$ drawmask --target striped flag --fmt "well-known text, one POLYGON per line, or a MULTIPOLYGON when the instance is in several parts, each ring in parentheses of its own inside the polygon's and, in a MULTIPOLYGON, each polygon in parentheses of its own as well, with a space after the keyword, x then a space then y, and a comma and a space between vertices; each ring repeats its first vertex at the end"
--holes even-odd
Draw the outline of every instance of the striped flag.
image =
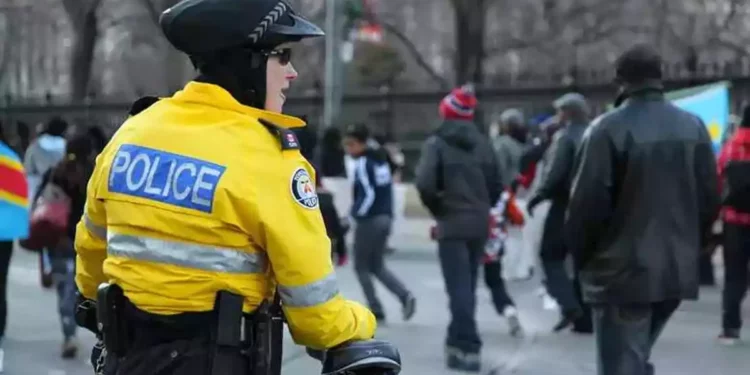
POLYGON ((10 240, 27 238, 29 229, 29 208, 28 186, 23 166, 17 154, 4 143, 0 142, 0 240, 10 240))

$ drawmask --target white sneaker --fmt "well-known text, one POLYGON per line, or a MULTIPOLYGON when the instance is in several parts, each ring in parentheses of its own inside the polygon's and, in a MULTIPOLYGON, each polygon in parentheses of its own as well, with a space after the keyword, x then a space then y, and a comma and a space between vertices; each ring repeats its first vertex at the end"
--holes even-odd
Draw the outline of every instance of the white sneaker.
POLYGON ((543 308, 546 310, 559 310, 559 306, 556 300, 547 294, 546 294, 542 297, 543 301, 543 308))

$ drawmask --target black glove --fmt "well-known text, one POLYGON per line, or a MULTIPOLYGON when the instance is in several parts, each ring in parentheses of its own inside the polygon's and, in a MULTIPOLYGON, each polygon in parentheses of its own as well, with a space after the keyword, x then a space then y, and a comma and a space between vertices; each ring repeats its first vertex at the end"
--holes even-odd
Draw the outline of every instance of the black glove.
POLYGON ((323 361, 325 357, 325 351, 323 350, 318 350, 307 347, 306 350, 307 354, 311 357, 321 362, 323 362, 323 361))
POLYGON ((543 201, 545 199, 538 195, 535 195, 528 201, 527 206, 527 211, 530 217, 533 217, 533 211, 536 206, 543 201))

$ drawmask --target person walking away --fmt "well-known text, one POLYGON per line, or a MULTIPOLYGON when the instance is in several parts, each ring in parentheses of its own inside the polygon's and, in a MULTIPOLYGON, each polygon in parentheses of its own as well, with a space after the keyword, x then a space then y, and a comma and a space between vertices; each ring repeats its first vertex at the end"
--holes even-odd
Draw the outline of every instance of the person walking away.
POLYGON ((736 131, 721 150, 718 159, 718 174, 723 206, 721 214, 723 226, 724 287, 722 298, 722 330, 719 336, 719 341, 730 346, 739 342, 742 323, 741 314, 741 305, 747 293, 748 277, 748 267, 750 267, 750 105, 744 107, 742 120, 736 131))
POLYGON ((591 333, 593 330, 589 308, 581 303, 580 294, 575 282, 571 280, 566 265, 570 252, 564 241, 564 224, 570 184, 574 171, 574 159, 585 130, 588 125, 588 106, 584 97, 576 93, 569 93, 557 99, 553 104, 557 110, 558 121, 565 127, 556 132, 548 152, 549 161, 546 166, 541 184, 528 202, 528 212, 532 217, 535 206, 546 200, 551 200, 551 205, 545 221, 540 253, 542 264, 545 274, 547 290, 551 296, 555 298, 561 309, 561 319, 552 330, 558 332, 571 326, 575 333, 591 333))
POLYGON ((345 153, 342 147, 342 140, 341 131, 335 127, 327 127, 323 133, 320 146, 316 148, 315 157, 316 162, 320 169, 321 176, 328 177, 347 177, 347 173, 345 165, 345 153))
POLYGON ((86 133, 67 141, 63 160, 48 170, 43 176, 37 194, 34 198, 35 202, 48 184, 55 184, 67 195, 71 203, 66 234, 55 248, 48 249, 50 257, 52 280, 57 293, 58 303, 58 311, 61 323, 63 338, 61 356, 66 359, 75 358, 78 350, 76 336, 77 325, 75 321, 76 297, 77 290, 75 282, 75 250, 73 246, 76 233, 76 225, 83 214, 86 197, 86 186, 93 164, 95 155, 92 141, 86 133))
MULTIPOLYGON (((53 117, 43 126, 41 131, 29 147, 24 156, 24 167, 27 173, 29 191, 28 196, 32 197, 36 196, 39 191, 42 177, 49 169, 56 165, 62 160, 65 150, 66 141, 65 137, 68 127, 68 123, 60 117, 53 117)), ((39 254, 39 260, 42 285, 45 288, 53 286, 50 254, 48 249, 43 249, 39 254)), ((29 203, 33 203, 32 199, 29 203)))
POLYGON ((646 45, 635 45, 616 60, 616 78, 621 87, 618 106, 595 120, 587 132, 578 156, 575 178, 573 182, 566 226, 567 240, 573 253, 585 301, 593 306, 599 375, 652 375, 651 350, 670 317, 684 299, 697 299, 699 290, 699 254, 708 237, 719 208, 716 166, 711 140, 706 127, 699 118, 675 106, 663 96, 662 60, 654 48, 646 45))
POLYGON ((347 129, 343 142, 346 151, 355 161, 354 175, 353 200, 351 215, 356 223, 353 248, 355 270, 370 308, 378 321, 385 321, 385 313, 376 293, 372 279, 373 275, 392 293, 398 297, 402 305, 403 319, 408 321, 413 317, 416 307, 416 298, 386 266, 384 261, 387 241, 390 234, 393 214, 393 195, 391 171, 383 147, 374 148, 367 145, 371 134, 364 124, 356 124, 347 129))
MULTIPOLYGON (((511 108, 502 112, 499 119, 501 132, 496 137, 492 138, 492 145, 497 157, 500 173, 502 177, 504 186, 508 188, 515 186, 514 182, 520 177, 520 161, 525 149, 526 135, 527 131, 523 114, 519 109, 511 108)), ((507 278, 513 280, 524 280, 530 278, 533 274, 533 260, 525 251, 523 233, 519 232, 520 239, 514 249, 509 246, 505 249, 504 258, 507 278)))
POLYGON ((424 143, 416 170, 415 184, 422 202, 437 222, 435 236, 438 242, 438 254, 448 295, 451 318, 445 343, 445 354, 446 366, 451 369, 478 372, 481 368, 480 354, 482 345, 478 332, 476 320, 476 291, 478 272, 483 256, 488 234, 490 210, 500 198, 503 188, 495 154, 490 143, 479 131, 473 120, 477 102, 472 85, 466 85, 455 89, 441 101, 438 107, 442 122, 431 136, 424 143))
POLYGON ((38 190, 39 185, 42 177, 49 169, 56 165, 62 160, 65 150, 66 141, 65 136, 69 125, 60 117, 54 117, 48 121, 40 135, 31 143, 24 156, 24 167, 26 171, 29 184, 30 196, 34 196, 38 190))
POLYGON ((331 240, 332 254, 335 254, 335 261, 337 266, 345 266, 348 262, 348 253, 346 239, 346 235, 349 229, 348 225, 345 220, 340 217, 334 203, 334 196, 332 192, 325 188, 322 182, 322 178, 318 177, 316 180, 316 190, 318 194, 321 213, 325 224, 327 234, 331 240))
POLYGON ((3 132, 0 127, 0 166, 0 221, 3 225, 0 225, 0 373, 4 372, 4 351, 2 347, 7 321, 7 286, 9 267, 15 240, 26 238, 29 233, 29 208, 28 189, 25 171, 19 157, 8 145, 5 141, 3 132))
MULTIPOLYGON (((331 241, 332 253, 336 255, 335 261, 337 266, 343 266, 348 262, 345 237, 347 229, 342 223, 342 221, 335 206, 333 193, 324 187, 322 181, 323 177, 318 174, 318 166, 314 164, 314 156, 317 142, 315 130, 308 126, 294 130, 300 145, 300 154, 312 163, 316 171, 315 184, 319 202, 320 209, 326 229, 327 234, 331 241)), ((306 117, 300 118, 306 121, 306 117)))

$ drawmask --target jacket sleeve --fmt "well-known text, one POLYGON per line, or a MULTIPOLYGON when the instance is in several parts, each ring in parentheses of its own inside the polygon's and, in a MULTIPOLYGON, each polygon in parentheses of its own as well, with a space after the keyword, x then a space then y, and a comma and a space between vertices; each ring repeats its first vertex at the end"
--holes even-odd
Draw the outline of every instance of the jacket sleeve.
POLYGON ((729 160, 729 156, 731 153, 731 149, 733 145, 731 138, 721 149, 719 155, 717 159, 717 174, 718 182, 717 180, 718 191, 721 192, 723 187, 723 176, 726 165, 729 160))
POLYGON ((720 207, 719 184, 716 168, 717 163, 714 154, 711 139, 705 126, 701 120, 699 129, 700 135, 700 141, 695 150, 695 174, 698 194, 697 198, 699 211, 702 239, 702 244, 705 244, 711 231, 713 224, 717 217, 720 207))
MULTIPOLYGON (((304 204, 297 201, 294 196, 294 181, 290 192, 290 180, 299 168, 283 173, 272 171, 281 166, 273 165, 268 173, 264 172, 264 184, 253 184, 243 196, 247 201, 243 207, 238 207, 239 212, 248 212, 247 229, 249 233, 267 253, 293 339, 297 344, 316 349, 327 349, 345 342, 369 339, 373 337, 376 329, 376 322, 372 313, 363 305, 346 299, 340 294, 331 257, 331 246, 317 202, 304 204)), ((313 171, 307 162, 300 161, 310 176, 309 184, 313 184, 313 171)), ((289 165, 285 159, 281 165, 289 165)))
POLYGON ((438 146, 434 138, 430 138, 424 144, 421 151, 420 157, 415 170, 415 186, 418 192, 420 199, 425 207, 435 216, 438 211, 439 201, 438 181, 439 175, 438 168, 442 168, 439 164, 439 153, 438 146))
POLYGON ((537 193, 541 198, 548 199, 563 194, 568 195, 568 179, 572 170, 576 151, 575 146, 565 135, 560 134, 550 148, 551 157, 549 166, 546 168, 546 172, 537 193))
POLYGON ((88 184, 85 208, 81 221, 77 224, 75 240, 76 258, 76 284, 80 293, 88 299, 96 299, 97 286, 107 281, 103 271, 103 263, 107 256, 107 225, 105 205, 101 200, 97 199, 97 191, 101 182, 102 167, 100 163, 102 156, 98 156, 96 167, 88 184))
POLYGON ((576 158, 575 173, 572 186, 565 227, 567 243, 573 254, 576 265, 579 270, 591 258, 593 251, 612 215, 613 199, 611 195, 614 181, 612 166, 615 155, 614 147, 607 133, 601 127, 594 124, 589 128, 584 136, 581 148, 576 158))
POLYGON ((372 207, 375 201, 375 191, 372 179, 371 178, 371 170, 372 166, 367 157, 360 157, 355 161, 354 175, 355 173, 354 179, 359 182, 362 187, 363 193, 364 195, 359 199, 355 200, 355 206, 352 211, 354 216, 359 217, 366 216, 372 207))
POLYGON ((490 200, 490 205, 493 206, 499 201, 501 195, 505 188, 504 186, 503 173, 509 173, 508 170, 503 170, 504 167, 500 167, 500 162, 497 155, 492 147, 488 147, 488 159, 489 161, 485 173, 485 182, 487 186, 488 195, 490 200))

